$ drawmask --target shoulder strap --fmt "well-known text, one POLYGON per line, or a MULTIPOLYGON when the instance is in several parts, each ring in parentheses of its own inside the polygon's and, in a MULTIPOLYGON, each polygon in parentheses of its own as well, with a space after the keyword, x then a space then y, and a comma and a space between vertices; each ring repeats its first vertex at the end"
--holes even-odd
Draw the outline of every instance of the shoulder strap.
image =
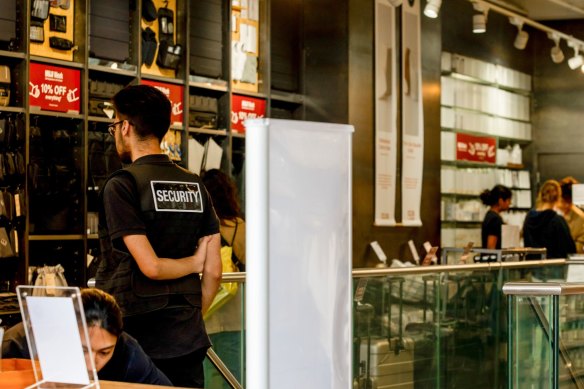
POLYGON ((238 223, 237 218, 235 221, 235 227, 233 235, 231 242, 231 245, 232 247, 237 233, 238 223))

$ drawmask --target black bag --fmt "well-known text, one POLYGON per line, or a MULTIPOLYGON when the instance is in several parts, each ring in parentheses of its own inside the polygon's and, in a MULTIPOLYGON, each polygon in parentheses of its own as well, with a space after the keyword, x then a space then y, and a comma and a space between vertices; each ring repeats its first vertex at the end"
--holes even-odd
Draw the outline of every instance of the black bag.
POLYGON ((168 8, 164 7, 159 9, 158 12, 159 38, 160 42, 167 41, 170 45, 174 45, 174 12, 168 8))
POLYGON ((142 4, 142 17, 145 21, 150 22, 154 21, 156 19, 157 15, 156 8, 152 0, 144 0, 142 4))
POLYGON ((69 40, 63 38, 57 37, 50 37, 49 39, 50 47, 55 49, 62 50, 71 50, 73 47, 73 42, 69 40))
POLYGON ((50 14, 49 23, 50 27, 50 31, 54 31, 59 32, 66 33, 66 16, 60 15, 50 14))
POLYGON ((156 35, 154 31, 148 27, 142 31, 141 35, 142 37, 142 51, 141 55, 142 59, 142 63, 148 65, 146 66, 151 66, 154 60, 156 52, 157 44, 156 35))
POLYGON ((73 47, 73 42, 72 42, 68 39, 61 38, 54 36, 53 36, 49 38, 49 44, 53 49, 62 50, 71 50, 73 47))
POLYGON ((168 41, 162 39, 160 42, 158 54, 157 59, 157 64, 159 67, 177 70, 182 56, 182 45, 170 45, 168 41))

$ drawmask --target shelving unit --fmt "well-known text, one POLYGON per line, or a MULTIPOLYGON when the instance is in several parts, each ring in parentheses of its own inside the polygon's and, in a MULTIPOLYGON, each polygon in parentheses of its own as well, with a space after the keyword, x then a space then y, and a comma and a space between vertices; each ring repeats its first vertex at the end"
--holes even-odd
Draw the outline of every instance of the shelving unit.
POLYGON ((513 146, 522 149, 529 146, 531 142, 530 105, 531 91, 531 76, 501 66, 454 54, 444 52, 442 56, 441 133, 441 186, 442 200, 441 205, 442 235, 442 245, 451 247, 464 246, 468 241, 481 242, 481 224, 487 210, 478 198, 482 191, 501 183, 513 191, 512 203, 513 208, 502 216, 508 224, 521 225, 525 214, 532 206, 532 199, 530 170, 519 161, 509 161, 509 147, 513 146))
MULTIPOLYGON (((173 42, 182 46, 182 54, 176 72, 158 68, 155 59, 152 68, 142 62, 142 29, 148 26, 157 31, 158 21, 146 23, 142 16, 142 2, 129 0, 71 0, 71 14, 74 20, 70 36, 77 49, 69 53, 70 60, 48 56, 30 48, 31 0, 6 0, 18 10, 13 42, 0 42, 0 65, 9 65, 13 82, 9 107, 0 107, 0 117, 16 115, 25 122, 26 134, 23 149, 27 170, 9 190, 24 187, 27 199, 19 232, 18 256, 12 259, 0 259, 0 280, 10 280, 10 290, 17 285, 29 283, 29 267, 60 263, 66 270, 68 284, 84 286, 87 280, 87 253, 96 253, 99 245, 93 223, 97 205, 97 193, 108 174, 120 166, 115 164, 115 145, 107 133, 107 126, 112 120, 94 108, 113 96, 113 90, 131 84, 155 81, 160 87, 181 88, 176 100, 178 117, 169 131, 177 142, 175 153, 182 157, 176 163, 189 168, 188 141, 193 139, 203 144, 210 139, 215 140, 223 150, 221 169, 233 176, 236 182, 242 182, 245 168, 245 133, 234 131, 232 123, 234 95, 261 100, 266 110, 255 114, 260 118, 283 109, 287 116, 302 119, 300 108, 304 101, 298 82, 283 90, 271 84, 272 36, 300 37, 302 19, 299 3, 285 25, 271 25, 271 9, 273 5, 281 18, 287 5, 283 0, 264 0, 248 1, 247 5, 256 7, 255 11, 238 8, 242 22, 254 25, 256 36, 257 78, 254 89, 247 87, 244 82, 234 82, 232 68, 232 19, 234 8, 230 0, 189 1, 185 0, 168 0, 168 7, 174 14, 173 42), (79 111, 67 112, 42 109, 30 106, 30 67, 32 63, 79 72, 79 111), (50 194, 59 189, 53 175, 47 188, 40 189, 31 170, 32 164, 41 171, 60 168, 54 161, 56 155, 69 157, 67 173, 73 181, 75 195, 60 215, 56 201, 40 201, 43 193, 50 194), (216 120, 208 125, 192 125, 196 110, 189 104, 191 96, 201 96, 216 101, 216 111, 205 113, 216 115, 216 120), (37 216, 30 213, 42 203, 45 213, 74 220, 58 228, 45 221, 45 229, 37 216), (62 136, 74 143, 63 153, 47 140, 62 136), (98 90, 95 83, 113 85, 112 90, 98 90), (45 142, 34 141, 39 134, 45 142)), ((279 66, 289 69, 278 74, 298 79, 302 48, 297 40, 292 51, 287 48, 287 58, 278 58, 279 66), (289 67, 284 61, 293 61, 289 67)), ((45 40, 56 34, 48 29, 48 19, 45 23, 45 40)), ((161 0, 153 0, 157 10, 166 4, 161 0)))

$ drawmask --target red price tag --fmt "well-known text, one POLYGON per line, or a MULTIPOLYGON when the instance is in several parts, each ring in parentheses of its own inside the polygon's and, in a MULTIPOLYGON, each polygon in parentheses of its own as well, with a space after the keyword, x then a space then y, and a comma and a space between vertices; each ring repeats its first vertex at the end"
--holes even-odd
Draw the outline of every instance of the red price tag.
POLYGON ((30 106, 46 110, 79 114, 80 110, 80 99, 81 93, 80 70, 37 63, 30 63, 29 100, 30 106))
POLYGON ((489 137, 482 137, 459 133, 457 133, 456 140, 456 159, 460 161, 461 160, 475 162, 496 163, 496 139, 489 137))
POLYGON ((263 99, 233 94, 232 99, 231 122, 231 127, 234 132, 245 133, 244 120, 249 119, 261 118, 265 117, 266 101, 263 99))

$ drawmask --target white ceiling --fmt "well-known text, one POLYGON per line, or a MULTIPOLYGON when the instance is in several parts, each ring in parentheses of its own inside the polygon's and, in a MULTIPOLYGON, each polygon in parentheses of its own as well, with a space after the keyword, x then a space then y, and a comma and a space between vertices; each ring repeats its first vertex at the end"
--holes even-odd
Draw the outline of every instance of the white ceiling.
POLYGON ((584 0, 489 0, 492 2, 499 5, 503 5, 507 4, 513 11, 524 11, 531 20, 551 20, 574 19, 584 19, 584 0))

